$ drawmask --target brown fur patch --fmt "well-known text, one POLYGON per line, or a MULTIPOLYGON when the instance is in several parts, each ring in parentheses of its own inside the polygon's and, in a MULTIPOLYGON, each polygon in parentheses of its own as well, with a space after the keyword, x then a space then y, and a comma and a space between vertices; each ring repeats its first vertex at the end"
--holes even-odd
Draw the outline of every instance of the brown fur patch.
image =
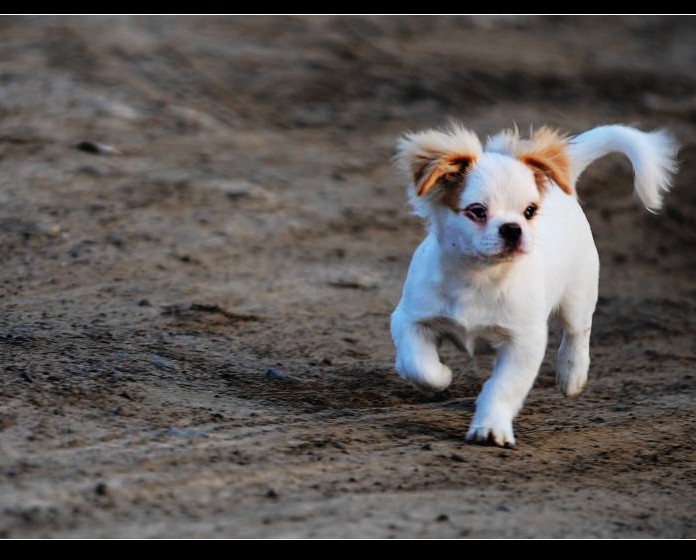
MULTIPOLYGON (((482 146, 476 134, 458 124, 453 124, 444 129, 433 129, 420 132, 407 134, 398 140, 396 148, 395 161, 399 167, 409 175, 412 180, 412 184, 418 197, 428 196, 430 202, 439 202, 450 188, 458 188, 463 182, 463 177, 482 152, 482 146)), ((450 204, 454 197, 451 193, 448 197, 450 204)))
POLYGON ((417 192, 418 196, 423 196, 438 183, 442 183, 445 188, 442 200, 445 205, 455 209, 462 189, 464 184, 463 180, 466 173, 474 163, 475 158, 471 155, 459 154, 435 159, 428 165, 421 169, 419 174, 417 169, 414 174, 418 188, 417 192))
POLYGON ((441 203, 454 211, 458 211, 460 208, 460 199, 465 186, 465 174, 458 174, 450 180, 445 177, 444 193, 441 199, 441 203))
POLYGON ((534 133, 517 154, 518 159, 530 167, 534 174, 539 191, 543 193, 547 187, 547 180, 551 180, 555 183, 567 194, 572 194, 570 163, 566 151, 568 139, 557 131, 544 127, 534 133))
POLYGON ((432 188, 442 175, 448 172, 443 166, 439 160, 434 160, 424 168, 420 174, 421 180, 417 182, 418 187, 417 196, 423 196, 432 188))

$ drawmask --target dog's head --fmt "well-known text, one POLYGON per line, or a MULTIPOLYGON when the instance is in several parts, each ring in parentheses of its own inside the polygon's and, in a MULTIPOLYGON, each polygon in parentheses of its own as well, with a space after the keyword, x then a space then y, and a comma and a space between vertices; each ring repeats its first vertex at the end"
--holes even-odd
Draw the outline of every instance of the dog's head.
POLYGON ((567 194, 572 194, 570 167, 566 153, 566 138, 548 127, 538 130, 527 139, 521 139, 517 130, 503 132, 489 139, 484 148, 474 133, 460 126, 454 126, 446 130, 432 130, 407 135, 400 140, 397 147, 397 162, 411 177, 411 202, 417 214, 427 219, 444 249, 484 262, 498 262, 512 259, 532 250, 537 218, 543 210, 544 195, 555 185, 567 194))

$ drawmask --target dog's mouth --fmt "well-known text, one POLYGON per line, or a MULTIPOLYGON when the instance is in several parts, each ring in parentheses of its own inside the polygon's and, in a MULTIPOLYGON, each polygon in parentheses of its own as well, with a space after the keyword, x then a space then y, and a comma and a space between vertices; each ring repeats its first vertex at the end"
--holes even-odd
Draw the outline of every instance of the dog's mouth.
POLYGON ((504 261, 508 261, 512 260, 526 253, 519 245, 515 247, 507 247, 503 249, 497 253, 491 255, 487 255, 488 259, 498 262, 504 261))

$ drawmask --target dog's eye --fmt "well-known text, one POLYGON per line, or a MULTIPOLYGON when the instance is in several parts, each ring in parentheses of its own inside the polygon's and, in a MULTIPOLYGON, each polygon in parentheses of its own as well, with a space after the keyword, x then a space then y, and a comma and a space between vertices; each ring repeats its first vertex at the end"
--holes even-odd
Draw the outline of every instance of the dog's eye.
POLYGON ((479 204, 473 204, 464 209, 465 214, 470 220, 478 222, 482 222, 486 220, 487 216, 487 212, 485 207, 479 204))
POLYGON ((527 220, 531 220, 535 215, 538 209, 538 207, 534 204, 530 204, 525 210, 523 214, 524 216, 527 220))

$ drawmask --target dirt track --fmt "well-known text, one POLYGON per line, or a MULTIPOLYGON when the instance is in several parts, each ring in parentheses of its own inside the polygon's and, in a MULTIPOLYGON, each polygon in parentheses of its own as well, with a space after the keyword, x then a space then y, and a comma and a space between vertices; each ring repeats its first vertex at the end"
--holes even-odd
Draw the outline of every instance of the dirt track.
POLYGON ((696 537, 695 385, 696 341, 696 165, 696 19, 476 19, 427 18, 119 18, 0 19, 0 537, 499 537, 696 537), (554 386, 555 330, 541 375, 516 426, 517 450, 469 446, 463 438, 490 361, 446 352, 458 376, 450 390, 433 401, 394 376, 387 321, 422 230, 405 205, 404 184, 389 165, 394 138, 404 130, 442 124, 452 116, 485 134, 509 125, 552 124, 574 133, 605 121, 670 127, 683 144, 679 182, 662 216, 648 215, 632 196, 629 166, 611 157, 587 171, 579 188, 602 256, 603 270, 594 331, 590 383, 580 399, 564 401, 554 386), (111 144, 119 152, 99 156, 75 149, 83 141, 111 144))

